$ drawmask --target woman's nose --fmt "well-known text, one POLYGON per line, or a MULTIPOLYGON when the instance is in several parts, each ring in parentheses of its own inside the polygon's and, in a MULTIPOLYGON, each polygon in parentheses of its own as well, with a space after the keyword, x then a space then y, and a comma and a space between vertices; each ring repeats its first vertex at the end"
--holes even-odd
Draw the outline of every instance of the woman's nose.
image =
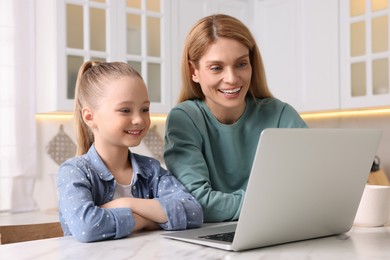
POLYGON ((227 83, 232 84, 236 83, 237 79, 238 79, 238 75, 237 71, 233 68, 226 68, 225 72, 225 76, 224 76, 226 84, 227 83))

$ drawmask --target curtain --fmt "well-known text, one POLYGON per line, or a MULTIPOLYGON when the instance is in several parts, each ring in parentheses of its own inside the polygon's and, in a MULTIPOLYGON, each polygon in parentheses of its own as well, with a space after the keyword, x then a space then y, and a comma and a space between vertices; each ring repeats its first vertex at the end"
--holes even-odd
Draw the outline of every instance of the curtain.
POLYGON ((37 173, 37 145, 35 115, 35 82, 34 17, 34 0, 0 0, 0 125, 0 210, 16 212, 35 210, 36 204, 33 199, 33 192, 34 180, 37 173))

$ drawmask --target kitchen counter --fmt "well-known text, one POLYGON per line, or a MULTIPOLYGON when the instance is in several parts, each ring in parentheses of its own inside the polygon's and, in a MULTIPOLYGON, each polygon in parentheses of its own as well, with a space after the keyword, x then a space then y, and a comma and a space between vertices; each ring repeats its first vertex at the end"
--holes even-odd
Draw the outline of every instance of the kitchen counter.
POLYGON ((65 237, 55 238, 3 245, 0 245, 0 253, 1 259, 114 259, 140 259, 144 260, 153 259, 256 259, 361 259, 390 259, 390 225, 386 223, 384 227, 371 228, 367 227, 354 227, 346 234, 279 245, 240 252, 230 252, 168 239, 160 236, 162 230, 136 233, 127 238, 93 243, 80 243, 72 237, 65 237))
POLYGON ((48 209, 50 210, 40 211, 27 212, 17 213, 1 213, 0 216, 0 225, 22 225, 29 224, 50 223, 59 222, 59 214, 57 209, 48 209))

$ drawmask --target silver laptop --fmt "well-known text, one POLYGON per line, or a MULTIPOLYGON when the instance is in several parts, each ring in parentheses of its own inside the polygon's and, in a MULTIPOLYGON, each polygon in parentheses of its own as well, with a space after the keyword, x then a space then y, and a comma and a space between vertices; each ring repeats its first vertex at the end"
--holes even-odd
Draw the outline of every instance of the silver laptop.
POLYGON ((164 237, 203 245, 228 250, 238 251, 285 243, 333 235, 345 233, 351 229, 358 207, 381 137, 381 130, 371 129, 280 129, 266 129, 261 134, 239 219, 237 222, 217 226, 163 233, 164 237), (222 241, 229 237, 232 241, 222 241))

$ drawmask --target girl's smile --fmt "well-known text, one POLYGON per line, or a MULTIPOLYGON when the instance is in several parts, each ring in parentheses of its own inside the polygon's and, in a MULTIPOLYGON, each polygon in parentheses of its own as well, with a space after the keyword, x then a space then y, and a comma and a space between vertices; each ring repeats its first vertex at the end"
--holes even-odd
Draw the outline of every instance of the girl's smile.
POLYGON ((140 136, 143 131, 144 130, 125 130, 124 132, 130 135, 140 136))

